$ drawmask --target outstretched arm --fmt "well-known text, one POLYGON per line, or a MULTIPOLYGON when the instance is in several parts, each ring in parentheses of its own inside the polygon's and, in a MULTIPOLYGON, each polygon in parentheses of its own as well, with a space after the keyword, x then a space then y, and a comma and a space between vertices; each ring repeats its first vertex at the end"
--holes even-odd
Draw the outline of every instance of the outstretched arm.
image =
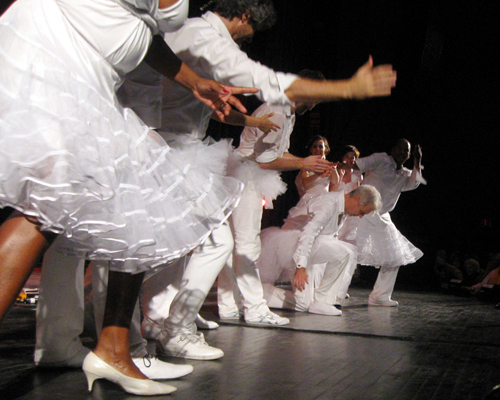
POLYGON ((230 113, 231 105, 235 106, 242 113, 248 112, 238 99, 232 95, 246 93, 255 93, 259 90, 253 88, 233 87, 221 84, 214 81, 202 78, 178 58, 160 36, 154 36, 151 45, 145 58, 145 62, 163 75, 175 81, 190 90, 196 98, 211 108, 214 109, 220 119, 224 120, 226 115, 230 113))
POLYGON ((301 170, 313 172, 317 174, 330 173, 332 168, 332 163, 321 158, 321 156, 310 156, 305 158, 301 158, 285 152, 282 157, 274 160, 268 163, 259 163, 260 168, 282 171, 287 171, 300 169, 301 170))
POLYGON ((363 66, 359 68, 355 75, 349 79, 343 80, 330 80, 324 81, 312 80, 301 78, 295 80, 285 92, 289 99, 293 102, 310 102, 333 101, 343 99, 362 99, 372 97, 385 96, 389 96, 393 87, 396 85, 397 76, 391 65, 382 65, 374 67, 371 55, 368 61, 363 66))

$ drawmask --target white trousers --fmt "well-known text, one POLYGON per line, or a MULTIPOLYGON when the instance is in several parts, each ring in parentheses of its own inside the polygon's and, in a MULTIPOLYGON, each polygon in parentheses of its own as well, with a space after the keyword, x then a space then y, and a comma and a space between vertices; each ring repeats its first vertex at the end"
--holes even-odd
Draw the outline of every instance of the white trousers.
POLYGON ((303 291, 299 291, 294 287, 289 291, 278 288, 271 289, 266 285, 265 291, 269 307, 291 309, 303 312, 307 312, 311 303, 313 300, 333 305, 336 301, 342 280, 342 277, 347 269, 356 265, 357 255, 355 247, 326 235, 319 235, 314 243, 312 256, 310 258, 310 264, 307 268, 309 282, 303 291))
POLYGON ((229 259, 218 277, 218 305, 220 317, 230 316, 243 311, 246 319, 254 319, 270 311, 266 303, 258 269, 256 263, 261 251, 260 235, 262 214, 263 210, 262 198, 255 190, 251 181, 246 185, 239 203, 229 219, 234 239, 234 250, 232 259, 229 259))
POLYGON ((156 339, 163 327, 171 338, 185 332, 195 333, 197 329, 195 322, 196 317, 219 273, 226 263, 233 249, 233 238, 228 224, 224 224, 215 229, 203 244, 194 251, 192 255, 181 260, 176 264, 166 268, 146 279, 143 286, 142 304, 145 317, 143 323, 143 332, 146 338, 156 339))
POLYGON ((59 236, 45 254, 43 260, 40 287, 40 293, 36 313, 36 340, 34 358, 35 364, 42 363, 46 364, 55 363, 79 363, 78 359, 82 360, 90 350, 83 346, 79 337, 83 333, 84 323, 84 268, 85 264, 83 260, 76 259, 59 253, 60 247, 64 247, 67 241, 63 236, 59 236))
MULTIPOLYGON (((35 363, 71 363, 81 361, 90 350, 83 345, 79 336, 83 332, 85 316, 84 271, 84 260, 64 255, 61 250, 71 244, 63 236, 59 236, 53 244, 44 255, 40 288, 40 295, 37 307, 36 336, 35 353, 34 357, 35 363)), ((104 313, 107 283, 108 269, 107 262, 93 263, 92 283, 93 287, 93 302, 96 325, 96 332, 100 333, 104 313)), ((141 357, 147 354, 145 341, 140 334, 140 309, 136 306, 130 333, 131 354, 135 357, 141 357)))
POLYGON ((393 268, 381 267, 378 274, 374 287, 370 295, 370 299, 377 301, 384 301, 391 300, 391 298, 394 288, 399 268, 400 267, 393 268))

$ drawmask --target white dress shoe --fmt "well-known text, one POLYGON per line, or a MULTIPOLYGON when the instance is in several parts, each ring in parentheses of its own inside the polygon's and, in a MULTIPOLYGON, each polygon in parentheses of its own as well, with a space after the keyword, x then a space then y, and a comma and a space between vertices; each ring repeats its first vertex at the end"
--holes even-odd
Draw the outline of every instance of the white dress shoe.
POLYGON ((172 337, 168 337, 167 333, 163 331, 158 340, 157 352, 162 355, 199 360, 213 360, 218 359, 224 356, 223 351, 207 344, 202 333, 193 334, 191 333, 184 333, 180 335, 172 337))
POLYGON ((333 305, 328 304, 323 302, 316 301, 312 301, 310 305, 308 311, 310 313, 319 314, 323 315, 338 316, 342 315, 342 311, 338 309, 333 305))
POLYGON ((88 354, 83 363, 83 369, 87 379, 89 393, 92 389, 93 384, 96 379, 105 379, 119 385, 122 389, 128 393, 138 395, 154 395, 169 394, 177 390, 175 387, 148 379, 138 379, 129 377, 120 372, 105 362, 92 352, 88 354))
POLYGON ((368 305, 371 306, 391 307, 396 307, 400 304, 396 301, 392 300, 389 299, 385 300, 376 300, 374 299, 370 296, 368 300, 368 305))
POLYGON ((155 379, 159 380, 166 379, 174 379, 182 377, 193 372, 193 366, 186 364, 180 364, 178 365, 164 362, 155 357, 148 356, 132 358, 134 364, 138 367, 140 371, 150 379, 155 379))
POLYGON ((252 324, 263 325, 277 325, 281 326, 289 324, 290 320, 288 318, 282 317, 270 311, 262 315, 245 317, 245 322, 252 324))
POLYGON ((205 319, 198 314, 195 321, 197 328, 200 329, 212 330, 218 328, 219 326, 220 325, 213 321, 209 321, 205 319))

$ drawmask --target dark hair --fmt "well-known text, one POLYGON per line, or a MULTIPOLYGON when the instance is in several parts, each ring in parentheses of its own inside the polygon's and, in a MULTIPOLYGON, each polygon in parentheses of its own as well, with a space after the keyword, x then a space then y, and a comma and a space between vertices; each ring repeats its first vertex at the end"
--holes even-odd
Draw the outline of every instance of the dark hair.
POLYGON ((352 145, 345 145, 341 150, 337 151, 335 157, 335 161, 342 162, 345 155, 350 152, 354 152, 356 156, 356 158, 359 158, 360 154, 359 150, 354 146, 352 145))
POLYGON ((316 135, 312 137, 308 144, 307 149, 310 151, 315 142, 320 141, 320 140, 324 142, 325 146, 325 155, 328 155, 330 151, 330 147, 327 138, 321 135, 316 135))
POLYGON ((271 28, 276 23, 277 15, 272 0, 215 0, 214 12, 216 12, 221 16, 228 19, 241 18, 244 14, 248 14, 250 24, 256 32, 271 28))
POLYGON ((322 80, 322 81, 326 80, 325 76, 319 71, 315 70, 304 69, 297 74, 302 78, 310 79, 315 80, 322 80))

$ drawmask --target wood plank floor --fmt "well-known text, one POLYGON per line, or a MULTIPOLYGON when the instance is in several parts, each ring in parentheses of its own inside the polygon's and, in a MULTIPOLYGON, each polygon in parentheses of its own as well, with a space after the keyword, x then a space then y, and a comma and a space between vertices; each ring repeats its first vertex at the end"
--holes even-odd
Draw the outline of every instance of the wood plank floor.
MULTIPOLYGON (((359 287, 350 289, 351 299, 343 306, 343 317, 331 317, 277 310, 280 315, 290 317, 291 324, 284 327, 253 327, 240 322, 221 322, 219 329, 204 333, 209 343, 224 350, 225 356, 217 361, 189 361, 195 368, 193 374, 170 382, 179 390, 166 398, 181 400, 237 399, 303 400, 318 399, 357 400, 380 400, 489 399, 500 398, 496 392, 486 396, 500 381, 500 310, 471 298, 458 297, 432 292, 397 291, 393 297, 401 302, 399 308, 378 308, 365 305, 370 289, 359 287)), ((32 362, 35 335, 34 326, 35 311, 32 306, 16 306, 0 331, 0 399, 74 400, 95 399, 136 399, 113 384, 103 381, 96 382, 93 393, 87 393, 84 373, 79 369, 37 369, 32 362)), ((213 294, 205 304, 202 313, 206 318, 217 319, 213 294)), ((84 343, 92 346, 92 339, 83 337, 84 343)), ((176 363, 187 362, 180 359, 164 359, 176 363)))

